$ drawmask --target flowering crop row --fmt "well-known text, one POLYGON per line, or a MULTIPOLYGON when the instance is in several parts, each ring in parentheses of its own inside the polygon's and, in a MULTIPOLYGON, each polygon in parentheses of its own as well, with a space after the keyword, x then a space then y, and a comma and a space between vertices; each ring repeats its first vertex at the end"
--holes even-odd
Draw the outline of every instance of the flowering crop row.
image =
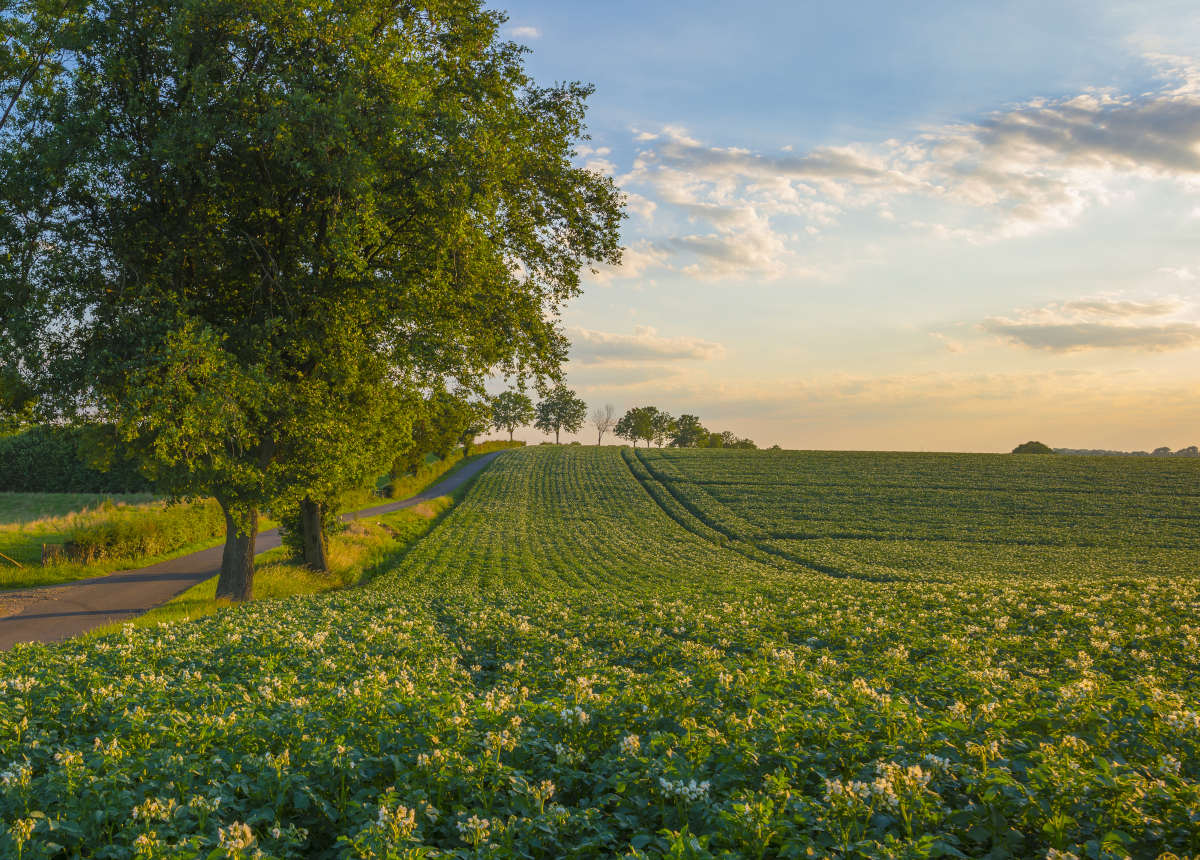
POLYGON ((1167 575, 1194 569, 1200 549, 1200 461, 1133 461, 1118 458, 822 452, 726 452, 667 450, 639 452, 656 478, 675 496, 705 500, 695 509, 708 525, 723 531, 726 520, 760 550, 818 569, 878 580, 901 578, 938 579, 991 572, 999 576, 1104 572, 1116 575, 1167 575))
MULTIPOLYGON (((547 447, 501 454, 464 501, 391 572, 362 590, 236 608, 194 623, 135 630, 85 644, 22 647, 0 657, 0 853, 5 856, 230 857, 893 856, 1141 857, 1200 853, 1200 586, 1192 569, 1135 576, 1077 566, 1018 576, 974 572, 948 555, 946 576, 925 576, 913 537, 887 584, 759 561, 683 527, 649 494, 617 450, 547 447)), ((716 479, 727 461, 743 485, 750 467, 717 451, 701 467, 716 479)))

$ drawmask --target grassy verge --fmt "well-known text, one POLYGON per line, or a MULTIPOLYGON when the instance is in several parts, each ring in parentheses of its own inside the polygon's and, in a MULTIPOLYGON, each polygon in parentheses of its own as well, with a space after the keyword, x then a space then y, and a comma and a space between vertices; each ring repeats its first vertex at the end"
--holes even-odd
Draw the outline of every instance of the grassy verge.
MULTIPOLYGON (((287 558, 286 549, 278 548, 258 556, 254 584, 255 600, 277 599, 300 595, 316 594, 358 585, 395 566, 413 543, 429 531, 453 505, 460 494, 457 493, 367 520, 353 520, 343 533, 334 537, 330 543, 331 572, 325 573, 315 572, 287 558)), ((93 636, 114 632, 128 623, 141 627, 192 620, 211 615, 230 604, 215 598, 216 577, 189 589, 167 603, 150 611, 131 622, 118 623, 97 628, 84 635, 93 636)))
MULTIPOLYGON (((92 494, 34 494, 0 493, 0 552, 23 566, 19 567, 0 557, 0 591, 66 583, 135 567, 143 567, 221 544, 223 539, 221 522, 213 519, 212 511, 192 510, 196 505, 168 507, 151 496, 116 497, 92 494), (98 556, 86 563, 69 561, 41 566, 42 544, 61 544, 82 537, 98 548, 98 556), (188 528, 204 517, 210 521, 205 528, 188 528)), ((416 475, 393 481, 397 499, 410 497, 449 477, 487 453, 511 447, 508 443, 485 443, 464 459, 460 449, 445 459, 427 462, 416 475)), ((341 511, 352 512, 389 503, 372 488, 348 491, 342 498, 341 511)), ((260 522, 260 530, 272 529, 277 523, 266 518, 260 522)), ((201 507, 211 507, 211 503, 195 503, 201 507)))
POLYGON ((109 502, 120 504, 139 504, 154 501, 155 497, 149 494, 41 493, 0 492, 0 524, 0 529, 34 524, 38 521, 87 512, 109 502))
POLYGON ((6 511, 43 512, 39 517, 0 524, 0 552, 8 558, 0 558, 0 590, 56 584, 104 574, 138 564, 151 564, 213 545, 223 522, 211 502, 169 506, 148 496, 108 497, 61 494, 8 494, 30 498, 4 500, 6 511), (42 567, 43 544, 59 550, 68 542, 74 542, 85 558, 68 558, 42 567), (74 512, 48 514, 65 508, 74 512))

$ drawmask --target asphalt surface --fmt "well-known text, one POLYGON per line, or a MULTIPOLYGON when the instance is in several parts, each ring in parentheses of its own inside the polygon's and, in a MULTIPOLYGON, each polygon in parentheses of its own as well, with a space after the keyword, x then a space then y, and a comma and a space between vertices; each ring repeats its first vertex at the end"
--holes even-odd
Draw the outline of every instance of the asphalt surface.
MULTIPOLYGON (((139 569, 119 572, 66 584, 58 584, 26 592, 33 597, 20 612, 0 618, 0 650, 6 650, 18 643, 60 641, 98 626, 130 619, 164 603, 196 584, 219 574, 223 550, 222 545, 139 569)), ((373 516, 409 507, 452 493, 484 469, 501 452, 492 452, 463 467, 452 475, 410 498, 342 515, 344 520, 373 516)), ((281 545, 278 528, 259 533, 255 552, 262 553, 281 545)))

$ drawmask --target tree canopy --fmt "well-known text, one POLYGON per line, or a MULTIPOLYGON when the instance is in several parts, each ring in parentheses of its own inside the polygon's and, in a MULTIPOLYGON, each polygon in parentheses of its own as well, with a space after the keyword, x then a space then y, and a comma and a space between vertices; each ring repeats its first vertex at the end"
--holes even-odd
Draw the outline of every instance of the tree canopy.
POLYGON ((554 432, 556 445, 560 440, 560 433, 563 429, 570 433, 575 433, 582 427, 587 415, 587 404, 570 389, 560 383, 550 390, 545 397, 535 407, 535 427, 544 432, 554 432))
POLYGON ((660 410, 653 406, 644 406, 629 408, 615 426, 614 433, 618 436, 628 440, 636 447, 638 441, 643 440, 649 445, 655 437, 655 422, 660 410))
POLYGON ((219 593, 238 599, 250 597, 257 513, 276 499, 320 500, 409 439, 405 408, 447 384, 478 390, 489 373, 554 379, 567 350, 557 312, 579 289, 579 270, 594 261, 617 262, 621 200, 610 178, 573 165, 574 143, 584 137, 584 84, 539 87, 524 73, 522 48, 500 37, 504 17, 472 0, 333 0, 305 5, 266 0, 131 0, 125 3, 22 6, 26 27, 4 16, 10 37, 0 69, 12 106, 0 131, 0 182, 13 192, 0 213, 0 327, 5 367, 37 391, 39 407, 62 416, 111 421, 162 489, 177 496, 214 495, 226 511, 229 531, 219 593))
POLYGON ((511 390, 503 392, 492 399, 491 404, 491 420, 493 428, 508 430, 511 442, 516 428, 530 424, 536 417, 533 402, 524 392, 511 390))
POLYGON ((1050 454, 1054 453, 1053 449, 1043 443, 1036 441, 1029 441, 1016 446, 1011 452, 1015 454, 1050 454))

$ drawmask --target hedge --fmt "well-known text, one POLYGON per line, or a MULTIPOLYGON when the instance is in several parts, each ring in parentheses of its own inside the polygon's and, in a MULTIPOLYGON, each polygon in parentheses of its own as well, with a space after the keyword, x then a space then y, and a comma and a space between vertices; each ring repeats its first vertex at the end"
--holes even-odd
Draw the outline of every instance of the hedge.
POLYGON ((74 428, 51 426, 38 426, 12 436, 0 438, 0 492, 112 493, 116 494, 150 492, 150 484, 129 461, 115 460, 108 472, 91 467, 82 451, 84 443, 90 434, 103 433, 105 428, 74 428))

